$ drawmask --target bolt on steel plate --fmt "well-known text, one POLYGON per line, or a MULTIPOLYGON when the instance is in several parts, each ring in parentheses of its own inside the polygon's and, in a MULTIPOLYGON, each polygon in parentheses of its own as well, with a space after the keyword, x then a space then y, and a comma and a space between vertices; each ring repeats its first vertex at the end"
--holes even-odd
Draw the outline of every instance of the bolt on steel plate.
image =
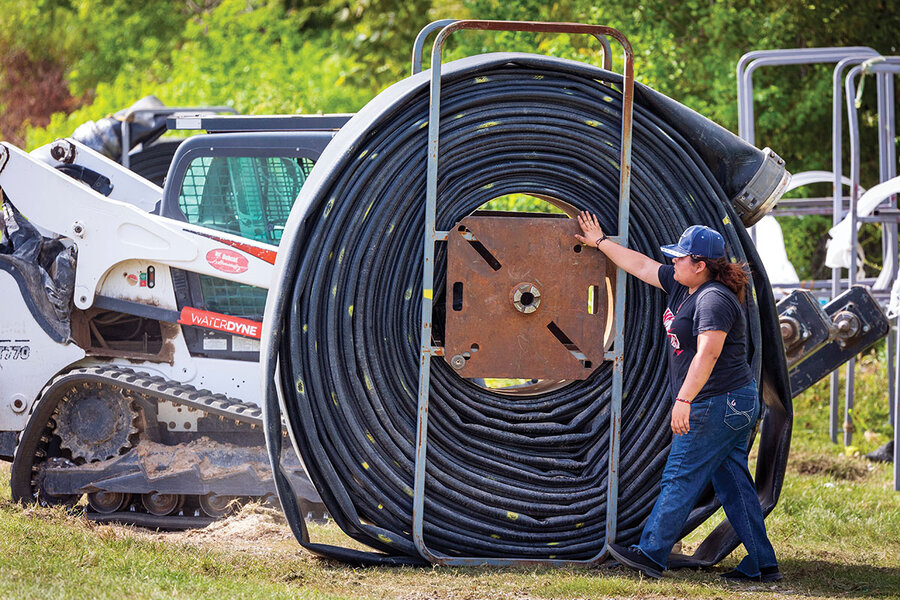
POLYGON ((595 249, 581 245, 573 236, 581 231, 574 219, 564 218, 510 216, 470 216, 460 221, 449 232, 447 243, 447 284, 444 359, 464 378, 562 379, 571 380, 585 379, 599 366, 612 342, 613 316, 612 298, 615 287, 615 266, 595 249))

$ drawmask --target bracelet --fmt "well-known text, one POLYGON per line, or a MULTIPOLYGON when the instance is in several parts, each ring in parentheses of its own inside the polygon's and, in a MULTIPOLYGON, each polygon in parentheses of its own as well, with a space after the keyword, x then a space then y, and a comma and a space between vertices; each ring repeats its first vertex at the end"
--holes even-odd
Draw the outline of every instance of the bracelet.
POLYGON ((600 238, 599 237, 595 243, 595 244, 598 250, 599 250, 599 244, 609 238, 608 237, 604 232, 600 238))
POLYGON ((692 401, 681 398, 676 397, 676 402, 681 402, 690 405, 692 401))

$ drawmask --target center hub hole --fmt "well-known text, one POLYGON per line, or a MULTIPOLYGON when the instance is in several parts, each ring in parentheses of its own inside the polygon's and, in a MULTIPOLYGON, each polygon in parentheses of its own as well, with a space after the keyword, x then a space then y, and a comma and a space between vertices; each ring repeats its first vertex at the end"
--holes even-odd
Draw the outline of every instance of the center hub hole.
POLYGON ((525 306, 531 305, 534 301, 534 295, 530 292, 523 292, 520 301, 525 306))

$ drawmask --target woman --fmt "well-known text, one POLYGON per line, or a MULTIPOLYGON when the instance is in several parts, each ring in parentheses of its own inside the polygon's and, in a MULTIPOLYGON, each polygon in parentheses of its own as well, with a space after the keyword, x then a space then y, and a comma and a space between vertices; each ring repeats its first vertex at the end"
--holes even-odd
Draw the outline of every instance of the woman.
POLYGON ((611 554, 622 563, 654 578, 659 578, 685 522, 706 484, 712 481, 717 496, 748 553, 736 569, 722 575, 728 580, 773 581, 781 579, 774 551, 766 535, 764 519, 747 464, 749 441, 759 414, 759 402, 755 379, 746 361, 746 326, 742 307, 748 275, 742 266, 727 261, 723 236, 709 227, 694 225, 685 230, 678 243, 660 248, 665 255, 672 257, 672 265, 663 265, 641 253, 622 247, 606 237, 595 216, 583 210, 577 219, 584 235, 575 235, 582 244, 597 248, 623 270, 649 284, 664 290, 668 296, 663 322, 669 343, 667 347, 669 392, 673 401, 671 427, 674 437, 662 478, 660 493, 636 546, 609 545, 611 554))

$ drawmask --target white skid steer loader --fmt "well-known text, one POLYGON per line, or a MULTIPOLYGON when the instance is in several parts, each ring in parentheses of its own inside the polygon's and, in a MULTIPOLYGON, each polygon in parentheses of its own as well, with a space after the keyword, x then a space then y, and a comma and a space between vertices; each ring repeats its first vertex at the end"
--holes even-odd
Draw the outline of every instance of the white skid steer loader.
MULTIPOLYGON (((163 189, 73 139, 59 140, 30 154, 0 142, 0 292, 4 301, 0 323, 0 458, 12 460, 11 485, 14 500, 72 505, 87 494, 87 515, 93 519, 172 529, 201 526, 229 512, 236 500, 273 498, 274 486, 262 436, 258 363, 260 324, 281 230, 309 170, 346 116, 270 118, 224 117, 191 119, 189 128, 232 131, 194 136, 178 146, 163 189)), ((281 458, 292 474, 296 496, 315 515, 323 505, 291 450, 281 458)))

